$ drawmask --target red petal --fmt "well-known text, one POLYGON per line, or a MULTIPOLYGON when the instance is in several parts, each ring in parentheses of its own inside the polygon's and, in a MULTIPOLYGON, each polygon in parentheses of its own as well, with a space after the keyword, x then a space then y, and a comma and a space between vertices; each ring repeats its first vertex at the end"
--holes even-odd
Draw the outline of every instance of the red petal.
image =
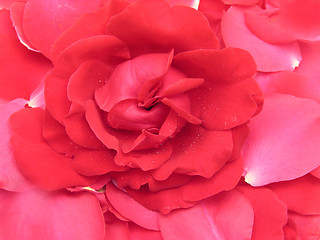
POLYGON ((232 4, 239 5, 253 5, 259 2, 259 0, 220 0, 225 4, 234 5, 232 4))
POLYGON ((14 133, 12 137, 12 144, 18 167, 28 179, 45 189, 52 190, 66 187, 77 186, 87 186, 95 180, 94 178, 86 178, 79 175, 71 169, 71 163, 72 159, 57 153, 49 147, 42 137, 43 110, 37 108, 35 109, 24 109, 12 115, 10 121, 11 127, 14 133))
POLYGON ((174 59, 173 64, 177 66, 190 77, 200 77, 205 79, 205 83, 196 89, 190 91, 189 95, 191 102, 191 112, 197 116, 197 113, 200 114, 204 126, 209 129, 220 129, 218 130, 228 129, 239 125, 249 120, 254 115, 257 110, 257 105, 262 103, 259 99, 259 88, 255 82, 250 76, 254 75, 256 66, 251 56, 244 50, 232 48, 228 48, 220 51, 210 50, 201 50, 191 51, 179 54, 174 59))
POLYGON ((274 45, 269 44, 260 39, 251 32, 247 27, 245 21, 245 12, 248 8, 243 8, 232 6, 223 16, 221 24, 221 28, 223 39, 227 47, 238 47, 247 50, 253 57, 257 64, 258 71, 269 72, 273 72, 287 70, 292 70, 297 67, 301 59, 299 47, 297 42, 289 43, 288 44, 274 45))
POLYGON ((5 10, 0 10, 0 46, 2 46, 0 53, 1 68, 0 77, 0 97, 8 100, 12 100, 16 98, 22 98, 29 99, 31 93, 38 85, 47 72, 52 66, 50 62, 45 59, 42 55, 27 50, 19 41, 17 37, 11 21, 9 11, 5 10))
POLYGON ((298 238, 296 239, 307 240, 318 240, 320 236, 320 215, 310 216, 306 216, 294 213, 295 212, 289 212, 289 219, 293 220, 296 225, 297 230, 296 228, 298 238))
POLYGON ((106 195, 109 200, 114 207, 124 216, 139 225, 147 229, 154 230, 159 230, 158 219, 160 214, 156 212, 148 210, 135 201, 127 194, 119 189, 118 189, 111 183, 106 184, 106 195))
POLYGON ((283 240, 284 238, 283 228, 287 221, 287 208, 285 204, 279 200, 276 194, 266 188, 254 188, 246 186, 243 186, 238 188, 250 201, 254 211, 254 222, 252 236, 251 240, 267 240, 271 239, 276 240, 283 240))
POLYGON ((143 52, 158 52, 169 51, 173 48, 178 52, 202 48, 218 48, 218 40, 211 30, 207 21, 201 13, 191 8, 182 6, 175 6, 171 8, 166 2, 159 0, 142 0, 134 3, 121 13, 110 20, 106 30, 107 34, 111 34, 116 36, 127 43, 135 54, 143 52))
POLYGON ((244 150, 245 168, 245 177, 247 182, 254 186, 260 186, 275 182, 295 179, 306 174, 320 165, 318 158, 320 151, 318 147, 320 143, 320 124, 319 120, 320 114, 320 109, 319 104, 311 100, 292 97, 292 96, 279 94, 266 97, 264 106, 262 112, 249 123, 250 133, 244 150))
POLYGON ((240 191, 236 190, 232 190, 232 191, 220 194, 204 201, 191 208, 173 212, 168 215, 161 215, 159 221, 161 233, 165 239, 177 239, 192 240, 196 239, 211 240, 218 240, 222 239, 235 240, 243 240, 250 239, 252 230, 254 214, 249 201, 244 197, 240 191))
MULTIPOLYGON (((10 10, 10 8, 11 4, 15 2, 17 0, 1 0, 0 3, 0 8, 4 8, 8 10, 10 10)), ((18 1, 24 2, 28 1, 26 0, 20 0, 18 1)))
POLYGON ((141 188, 137 191, 127 188, 128 194, 141 204, 152 210, 157 210, 164 214, 166 214, 175 209, 192 207, 195 201, 198 201, 219 193, 223 191, 227 191, 233 189, 240 179, 242 172, 243 161, 239 158, 238 160, 228 163, 218 172, 212 177, 208 179, 198 176, 192 177, 188 183, 180 187, 161 191, 159 192, 151 192, 147 189, 141 188))
POLYGON ((79 40, 82 39, 99 35, 104 35, 105 27, 112 16, 117 14, 124 10, 128 5, 128 1, 118 0, 109 0, 107 4, 102 8, 95 12, 91 13, 84 14, 80 17, 78 21, 69 28, 57 39, 52 48, 51 57, 55 63, 55 61, 62 51, 70 45, 79 40))
POLYGON ((94 11, 102 6, 102 1, 98 0, 88 1, 84 0, 75 2, 68 0, 54 0, 50 1, 34 0, 29 0, 26 5, 23 18, 23 25, 25 34, 31 43, 46 56, 50 58, 50 51, 52 46, 55 41, 62 33, 76 22, 82 14, 94 11))
POLYGON ((30 191, 22 193, 13 193, 0 190, 0 198, 1 202, 0 209, 1 213, 0 224, 0 239, 16 239, 51 240, 62 239, 66 240, 83 239, 102 240, 104 235, 104 224, 102 214, 98 200, 91 193, 69 193, 65 191, 56 192, 30 191))
POLYGON ((320 64, 320 41, 316 42, 304 43, 300 43, 300 45, 302 56, 302 60, 299 65, 299 66, 296 70, 297 72, 305 74, 315 79, 319 79, 320 77, 320 70, 318 67, 320 64))
POLYGON ((210 131, 196 125, 188 124, 183 129, 181 133, 180 133, 172 139, 173 147, 173 152, 169 160, 152 174, 157 180, 163 180, 170 176, 173 172, 193 175, 197 175, 209 178, 215 173, 230 159, 233 145, 231 131, 210 131))
POLYGON ((104 86, 96 91, 95 98, 100 108, 108 113, 114 105, 123 100, 128 99, 138 99, 140 101, 144 101, 151 88, 157 83, 161 81, 161 77, 165 75, 171 63, 173 52, 169 53, 155 54, 146 54, 127 61, 117 66, 104 86), (150 80, 152 84, 148 89, 142 89, 150 80), (145 93, 143 93, 140 100, 141 90, 145 90, 145 93))
POLYGON ((91 176, 100 175, 113 171, 121 171, 125 170, 125 168, 117 166, 114 162, 115 152, 114 150, 105 149, 105 150, 100 151, 81 149, 80 150, 76 152, 72 162, 72 168, 77 172, 80 174, 87 176, 91 176))
POLYGON ((129 232, 130 240, 151 240, 149 239, 156 240, 163 240, 161 233, 162 232, 148 230, 137 225, 132 223, 129 223, 129 232))
POLYGON ((0 104, 0 126, 2 126, 0 129, 0 150, 1 154, 0 161, 0 167, 1 171, 0 176, 0 187, 7 190, 12 191, 24 191, 30 189, 31 185, 18 169, 16 165, 16 162, 14 157, 12 148, 10 144, 10 139, 11 133, 9 123, 9 119, 10 115, 19 110, 23 108, 27 101, 22 99, 17 99, 11 102, 3 104, 0 104))
POLYGON ((308 215, 312 215, 319 214, 320 216, 320 179, 316 178, 311 175, 307 175, 300 178, 290 181, 275 183, 267 186, 276 193, 281 200, 287 205, 288 209, 297 213, 308 215))

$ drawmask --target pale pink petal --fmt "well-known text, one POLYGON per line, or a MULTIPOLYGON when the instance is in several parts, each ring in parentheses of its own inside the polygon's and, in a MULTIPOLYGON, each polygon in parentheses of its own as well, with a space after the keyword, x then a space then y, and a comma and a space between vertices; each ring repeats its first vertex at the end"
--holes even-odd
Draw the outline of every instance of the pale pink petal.
POLYGON ((293 70, 298 65, 301 60, 301 56, 299 46, 297 42, 290 43, 286 44, 276 45, 269 44, 263 41, 253 34, 247 27, 245 21, 245 11, 251 8, 237 7, 233 6, 222 16, 221 28, 223 39, 227 47, 238 47, 247 50, 252 55, 256 62, 258 71, 269 72, 288 70, 293 70))
POLYGON ((0 190, 0 213, 0 239, 43 240, 78 240, 83 239, 98 240, 102 240, 104 236, 104 222, 103 217, 98 200, 90 193, 85 192, 79 193, 70 193, 66 191, 53 192, 31 191, 20 193, 16 193, 8 192, 4 190, 0 190))
POLYGON ((298 98, 288 95, 277 94, 269 96, 265 98, 264 106, 261 113, 250 121, 249 125, 250 133, 245 145, 244 151, 245 169, 244 173, 246 182, 254 186, 261 186, 275 182, 295 179, 306 174, 320 165, 320 150, 319 146, 320 142, 320 105, 313 100, 298 98))
POLYGON ((161 232, 164 238, 170 240, 178 239, 189 240, 199 239, 204 240, 219 240, 223 239, 230 240, 247 240, 251 238, 253 223, 253 210, 251 205, 239 190, 233 190, 231 191, 222 193, 216 196, 203 201, 191 208, 174 211, 167 215, 161 215, 159 221, 161 232))
POLYGON ((23 108, 27 101, 23 99, 16 99, 16 100, 0 105, 0 140, 0 188, 2 188, 11 191, 24 191, 31 187, 31 185, 21 173, 17 168, 13 154, 13 151, 10 142, 11 133, 8 120, 11 114, 23 108))
POLYGON ((154 230, 159 230, 158 221, 160 213, 152 211, 144 207, 131 198, 128 194, 115 187, 111 182, 106 185, 106 195, 108 199, 114 208, 125 217, 134 222, 138 225, 147 229, 154 230))

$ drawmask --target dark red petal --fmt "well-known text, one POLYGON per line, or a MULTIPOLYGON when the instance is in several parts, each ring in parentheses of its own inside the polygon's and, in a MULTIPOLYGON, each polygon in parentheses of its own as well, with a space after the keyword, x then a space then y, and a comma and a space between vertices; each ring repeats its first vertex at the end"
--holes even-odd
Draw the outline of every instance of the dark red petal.
POLYGON ((29 99, 31 93, 38 85, 48 70, 52 67, 51 63, 39 54, 28 50, 19 42, 12 24, 9 11, 5 10, 0 10, 0 44, 1 48, 0 55, 1 68, 0 77, 0 98, 8 100, 12 100, 16 98, 22 98, 29 99))
POLYGON ((114 105, 123 100, 128 99, 137 99, 142 102, 144 101, 152 87, 161 81, 161 77, 165 75, 171 63, 173 55, 173 51, 172 53, 146 54, 127 61, 117 66, 104 86, 96 91, 95 98, 100 108, 108 113, 114 105))
POLYGON ((175 239, 192 240, 196 239, 211 240, 219 240, 223 239, 234 240, 245 240, 250 239, 252 231, 254 215, 250 202, 245 198, 241 192, 235 189, 231 191, 223 193, 203 201, 191 208, 175 211, 167 215, 161 215, 159 219, 160 229, 164 239, 175 239))
POLYGON ((202 48, 218 48, 218 40, 211 30, 205 17, 199 12, 189 7, 179 6, 170 7, 166 2, 159 0, 142 0, 134 3, 121 13, 110 20, 106 30, 106 34, 111 34, 116 36, 127 43, 134 54, 144 52, 151 52, 168 51, 174 48, 176 53, 177 52, 202 48))
POLYGON ((250 76, 255 74, 256 65, 249 53, 243 50, 234 48, 228 48, 220 51, 210 50, 199 50, 191 51, 179 54, 174 58, 173 64, 177 66, 190 77, 200 77, 205 79, 204 84, 193 90, 189 91, 189 95, 191 102, 191 112, 196 115, 199 114, 204 126, 209 129, 228 129, 239 125, 248 121, 256 112, 258 107, 261 103, 260 90, 257 84, 250 76))
POLYGON ((11 133, 9 123, 9 117, 15 112, 23 108, 27 101, 23 99, 17 99, 7 103, 0 104, 0 137, 1 135, 0 142, 0 188, 10 191, 25 191, 33 187, 32 185, 18 169, 10 142, 11 133))
POLYGON ((251 240, 267 240, 271 239, 276 240, 283 240, 284 237, 283 228, 287 221, 287 208, 285 204, 278 199, 277 195, 270 190, 266 188, 254 188, 247 186, 237 187, 250 201, 254 211, 254 222, 252 236, 251 240))
POLYGON ((288 209, 297 213, 308 215, 313 215, 320 214, 320 181, 319 179, 308 174, 308 175, 302 177, 294 180, 283 182, 275 183, 267 186, 277 194, 280 199, 287 205, 288 209))
POLYGON ((122 166, 138 167, 142 169, 144 171, 146 171, 159 168, 163 163, 169 159, 172 153, 172 145, 169 143, 165 143, 165 144, 156 149, 152 148, 152 149, 136 151, 132 151, 128 153, 118 152, 114 160, 117 165, 122 166))
POLYGON ((131 198, 130 196, 121 190, 115 187, 111 182, 106 185, 106 195, 111 204, 124 216, 139 225, 145 228, 152 230, 159 230, 158 219, 160 214, 157 212, 151 211, 142 206, 131 198))
POLYGON ((115 151, 113 150, 105 149, 100 151, 81 149, 75 153, 72 163, 72 169, 78 173, 86 176, 90 176, 101 175, 113 171, 122 171, 126 169, 118 166, 114 163, 115 151))
POLYGON ((49 144, 52 149, 59 153, 65 153, 71 157, 74 151, 74 148, 76 148, 76 144, 70 139, 66 133, 65 127, 53 118, 51 114, 46 109, 45 113, 43 125, 43 137, 48 144, 49 144))
POLYGON ((91 129, 85 117, 85 113, 82 109, 82 107, 78 107, 73 104, 71 107, 69 114, 65 117, 63 122, 65 127, 65 130, 70 139, 77 144, 86 148, 95 149, 104 149, 104 146, 102 142, 96 137, 94 133, 91 129), (80 110, 78 109, 74 109, 76 108, 80 108, 80 110))
POLYGON ((31 43, 46 56, 50 58, 50 51, 52 46, 55 41, 62 33, 76 22, 82 14, 94 11, 102 6, 102 1, 98 0, 88 1, 84 0, 75 2, 68 0, 54 0, 50 1, 34 0, 29 0, 26 5, 23 18, 23 25, 25 34, 31 43))
POLYGON ((197 175, 209 178, 221 168, 231 156, 233 144, 231 131, 213 131, 207 130, 199 126, 191 124, 187 124, 180 133, 171 140, 173 147, 173 152, 170 159, 163 165, 152 173, 155 179, 159 180, 163 180, 169 177, 173 172, 191 175, 197 175))
POLYGON ((12 144, 18 167, 22 171, 24 175, 34 183, 43 188, 49 190, 75 186, 87 186, 92 183, 96 179, 83 177, 72 170, 71 165, 72 159, 57 153, 49 147, 42 137, 43 114, 43 110, 38 108, 33 109, 29 108, 30 109, 23 109, 11 116, 10 123, 14 134, 12 137, 12 144))
POLYGON ((104 62, 93 59, 82 63, 76 71, 72 75, 69 80, 67 88, 67 93, 69 100, 78 104, 84 107, 87 100, 94 98, 94 93, 96 89, 103 86, 103 85, 110 73, 112 69, 106 64, 104 62))
POLYGON ((46 192, 38 190, 16 193, 0 190, 0 199, 1 203, 0 208, 1 213, 0 224, 0 239, 12 239, 55 240, 59 239, 70 240, 79 239, 102 240, 104 235, 104 224, 103 217, 99 203, 96 198, 92 194, 84 192, 80 193, 70 193, 66 191, 46 192))
POLYGON ((127 1, 123 0, 109 0, 107 4, 102 8, 95 12, 91 13, 84 14, 80 17, 78 21, 69 28, 57 39, 52 48, 51 54, 51 58, 52 58, 54 62, 63 50, 73 43, 81 39, 82 39, 98 35, 103 35, 105 30, 106 25, 111 17, 119 13, 125 9, 129 5, 127 1))
POLYGON ((180 187, 161 191, 159 192, 151 192, 145 188, 141 188, 137 191, 127 188, 126 189, 129 195, 144 206, 152 210, 157 210, 164 214, 168 213, 174 209, 181 208, 187 208, 193 206, 195 201, 201 200, 221 192, 230 190, 234 188, 240 179, 243 171, 243 161, 240 157, 238 160, 228 163, 218 172, 210 178, 208 179, 198 176, 192 177, 188 183, 180 187))

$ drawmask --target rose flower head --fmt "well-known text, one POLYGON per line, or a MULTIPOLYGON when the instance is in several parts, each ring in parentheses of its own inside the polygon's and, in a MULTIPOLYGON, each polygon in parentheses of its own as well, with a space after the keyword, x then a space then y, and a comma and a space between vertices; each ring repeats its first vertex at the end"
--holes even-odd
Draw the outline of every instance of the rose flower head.
POLYGON ((256 71, 256 65, 250 54, 244 50, 235 48, 225 48, 219 51, 219 42, 203 14, 187 6, 171 6, 163 0, 142 0, 131 3, 119 0, 111 0, 94 12, 84 14, 53 43, 45 48, 41 39, 31 43, 52 61, 54 68, 48 72, 44 80, 45 110, 38 108, 25 108, 14 114, 10 121, 13 132, 12 143, 17 163, 23 174, 35 184, 47 190, 54 190, 71 187, 94 187, 107 185, 120 189, 147 208, 166 213, 174 209, 191 207, 198 201, 235 187, 244 171, 240 151, 247 134, 246 122, 261 110, 262 102, 261 92, 253 77, 256 71))

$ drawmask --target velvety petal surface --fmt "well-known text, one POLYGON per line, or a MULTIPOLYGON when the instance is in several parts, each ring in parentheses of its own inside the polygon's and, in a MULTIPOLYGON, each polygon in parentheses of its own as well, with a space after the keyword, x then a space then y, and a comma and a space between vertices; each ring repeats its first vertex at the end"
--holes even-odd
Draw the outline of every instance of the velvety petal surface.
POLYGON ((12 24, 9 11, 5 10, 0 10, 0 45, 3 46, 0 53, 0 86, 1 84, 0 93, 0 97, 4 99, 11 100, 18 98, 22 98, 29 99, 31 93, 38 85, 48 70, 52 67, 51 63, 40 54, 30 51, 23 46, 18 39, 12 24))
POLYGON ((43 240, 41 239, 53 240, 62 239, 67 240, 82 239, 103 240, 104 234, 104 224, 103 217, 98 200, 92 194, 84 192, 80 193, 70 193, 66 191, 52 192, 46 192, 38 190, 23 192, 25 193, 16 193, 0 190, 0 197, 1 203, 0 208, 1 212, 0 221, 0 239, 26 239, 43 240))
POLYGON ((253 186, 260 186, 275 182, 295 179, 306 174, 320 165, 319 157, 320 151, 318 147, 320 143, 320 105, 312 100, 298 98, 288 95, 281 95, 279 94, 266 97, 262 112, 252 120, 249 124, 250 133, 244 148, 245 172, 245 177, 246 181, 253 186))
POLYGON ((311 216, 305 215, 301 215, 293 212, 289 212, 289 219, 293 220, 296 226, 296 230, 297 234, 299 240, 318 240, 320 236, 320 215, 311 216))
POLYGON ((213 240, 227 239, 230 240, 244 240, 250 239, 252 231, 253 221, 253 211, 250 203, 239 190, 233 190, 228 192, 222 193, 216 196, 200 202, 193 207, 188 209, 178 210, 167 215, 161 215, 159 221, 161 233, 165 239, 194 240, 194 239, 213 240))
POLYGON ((300 64, 301 56, 298 43, 297 42, 279 45, 272 45, 267 43, 260 39, 252 33, 250 31, 247 27, 245 21, 245 12, 246 8, 232 6, 223 16, 221 24, 221 28, 223 39, 227 47, 236 47, 244 49, 251 53, 257 64, 257 71, 270 72, 288 70, 292 70, 300 64))

